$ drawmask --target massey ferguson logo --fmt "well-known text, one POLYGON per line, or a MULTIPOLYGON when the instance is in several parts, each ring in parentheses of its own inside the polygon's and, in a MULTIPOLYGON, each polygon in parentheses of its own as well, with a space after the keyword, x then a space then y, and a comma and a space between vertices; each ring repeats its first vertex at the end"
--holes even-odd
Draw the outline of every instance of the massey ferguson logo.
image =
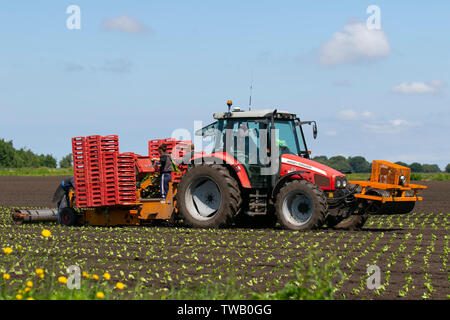
POLYGON ((290 164, 296 166, 311 170, 322 174, 326 176, 327 174, 326 172, 320 169, 303 163, 296 161, 284 158, 282 158, 282 163, 290 164))

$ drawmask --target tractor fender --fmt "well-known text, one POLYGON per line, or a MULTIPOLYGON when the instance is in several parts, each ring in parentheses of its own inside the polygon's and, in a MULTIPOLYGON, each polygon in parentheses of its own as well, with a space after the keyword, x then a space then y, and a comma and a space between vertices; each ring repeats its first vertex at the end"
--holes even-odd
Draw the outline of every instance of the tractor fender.
POLYGON ((245 188, 251 188, 251 184, 244 166, 240 163, 234 158, 225 152, 221 153, 203 154, 196 154, 191 158, 191 163, 196 163, 195 160, 202 159, 202 162, 206 163, 217 164, 224 164, 228 165, 233 169, 237 176, 242 187, 245 188))
POLYGON ((279 191, 288 180, 289 180, 294 176, 298 176, 299 178, 295 180, 303 180, 302 174, 307 173, 309 173, 309 171, 293 171, 283 176, 279 179, 278 180, 272 190, 271 197, 274 198, 279 191))

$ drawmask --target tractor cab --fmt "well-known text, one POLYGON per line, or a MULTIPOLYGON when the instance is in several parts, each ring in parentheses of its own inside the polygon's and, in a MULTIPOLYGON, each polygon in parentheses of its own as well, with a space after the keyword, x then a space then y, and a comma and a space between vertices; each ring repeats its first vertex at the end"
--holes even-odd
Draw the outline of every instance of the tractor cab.
POLYGON ((317 124, 313 121, 301 122, 296 115, 288 112, 269 109, 242 111, 238 108, 234 108, 231 112, 214 113, 214 118, 218 120, 195 133, 211 140, 211 149, 206 153, 225 153, 231 156, 244 166, 249 177, 252 187, 257 188, 273 184, 273 178, 280 176, 280 165, 276 164, 276 169, 269 174, 265 174, 261 171, 269 172, 268 168, 273 165, 274 160, 279 161, 283 155, 288 155, 309 159, 309 154, 302 126, 306 124, 313 125, 313 131, 314 139, 317 135, 317 124))

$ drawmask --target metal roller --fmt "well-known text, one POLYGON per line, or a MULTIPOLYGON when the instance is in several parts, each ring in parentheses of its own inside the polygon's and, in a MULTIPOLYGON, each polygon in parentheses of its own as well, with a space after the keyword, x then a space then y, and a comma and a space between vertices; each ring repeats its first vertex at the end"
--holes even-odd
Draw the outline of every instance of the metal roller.
POLYGON ((28 210, 12 209, 11 213, 13 221, 17 224, 32 222, 40 222, 57 221, 58 211, 57 209, 44 209, 28 210))
MULTIPOLYGON (((367 209, 367 213, 374 215, 384 215, 403 214, 407 214, 413 210, 416 202, 414 201, 387 202, 383 203, 379 201, 373 201, 367 209)), ((368 195, 372 195, 384 197, 388 197, 391 195, 385 190, 376 189, 372 189, 367 192, 368 195)), ((408 196, 412 196, 409 193, 408 196)))

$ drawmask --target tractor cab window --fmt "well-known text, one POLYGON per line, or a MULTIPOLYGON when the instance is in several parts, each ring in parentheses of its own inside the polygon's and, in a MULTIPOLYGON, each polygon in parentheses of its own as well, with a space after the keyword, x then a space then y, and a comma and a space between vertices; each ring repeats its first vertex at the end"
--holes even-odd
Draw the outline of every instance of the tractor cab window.
POLYGON ((224 148, 224 140, 225 132, 224 128, 226 125, 226 120, 224 121, 217 121, 195 132, 196 136, 202 136, 202 146, 201 150, 205 151, 206 153, 221 152, 224 148))
POLYGON ((257 162, 257 160, 259 149, 259 135, 260 123, 242 119, 244 120, 240 120, 234 121, 230 123, 228 128, 232 130, 233 135, 232 136, 233 140, 230 145, 232 153, 236 156, 239 155, 245 158, 246 163, 252 159, 252 162, 257 162))
POLYGON ((278 129, 278 141, 276 141, 280 149, 280 154, 290 154, 299 155, 300 153, 299 147, 299 143, 293 121, 275 121, 275 129, 278 129))
POLYGON ((301 127, 297 125, 295 127, 300 150, 301 154, 305 154, 307 149, 306 150, 306 146, 303 133, 301 127))

